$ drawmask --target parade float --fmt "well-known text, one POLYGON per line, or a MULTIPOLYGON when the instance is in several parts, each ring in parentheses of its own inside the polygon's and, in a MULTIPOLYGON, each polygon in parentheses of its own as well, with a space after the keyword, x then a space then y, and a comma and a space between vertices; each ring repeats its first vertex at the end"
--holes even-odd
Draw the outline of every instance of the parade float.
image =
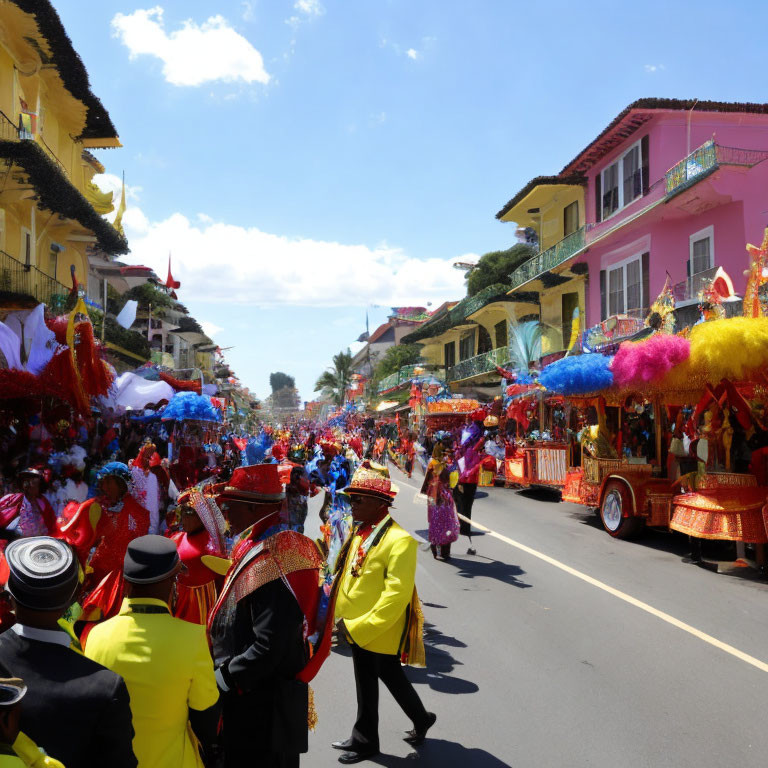
POLYGON ((713 539, 756 545, 756 558, 762 563, 763 544, 768 543, 766 522, 768 491, 768 421, 765 414, 768 397, 768 316, 761 288, 767 281, 768 235, 761 248, 749 247, 752 260, 741 316, 726 317, 725 305, 734 303, 733 286, 721 269, 700 296, 700 322, 678 333, 670 332, 674 300, 667 285, 649 314, 647 332, 634 341, 621 342, 614 354, 588 353, 566 357, 543 368, 536 379, 540 397, 559 395, 577 417, 569 426, 570 455, 562 495, 563 500, 597 509, 604 528, 614 538, 628 538, 646 525, 676 531, 698 539, 713 539))

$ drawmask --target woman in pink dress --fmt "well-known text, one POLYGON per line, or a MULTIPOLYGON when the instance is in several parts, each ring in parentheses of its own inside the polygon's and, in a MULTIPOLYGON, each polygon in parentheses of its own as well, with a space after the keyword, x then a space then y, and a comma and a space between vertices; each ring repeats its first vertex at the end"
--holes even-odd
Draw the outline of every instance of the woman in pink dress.
POLYGON ((57 536, 56 515, 48 500, 42 494, 45 478, 44 471, 39 468, 29 468, 17 473, 21 486, 21 493, 7 494, 0 499, 0 539, 9 540, 21 537, 38 536, 42 535, 57 536))
POLYGON ((440 442, 435 447, 432 458, 428 465, 424 482, 421 491, 428 498, 428 537, 433 557, 438 558, 438 549, 442 560, 450 560, 451 544, 459 538, 459 523, 450 486, 450 473, 451 455, 450 448, 444 452, 440 442))

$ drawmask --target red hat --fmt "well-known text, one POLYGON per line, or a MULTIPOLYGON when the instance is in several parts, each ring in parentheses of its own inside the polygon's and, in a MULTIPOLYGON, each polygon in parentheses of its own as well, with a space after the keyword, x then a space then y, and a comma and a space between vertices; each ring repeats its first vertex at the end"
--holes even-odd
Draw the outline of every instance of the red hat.
POLYGON ((162 465, 162 459, 159 454, 155 451, 152 455, 149 461, 149 467, 157 467, 162 465))
POLYGON ((471 413, 471 419, 474 421, 484 421, 488 413, 483 408, 479 408, 471 413))
POLYGON ((278 464, 259 464, 237 467, 234 471, 231 478, 224 488, 219 497, 220 500, 232 499, 231 500, 266 504, 282 501, 285 497, 282 484, 278 475, 278 464))

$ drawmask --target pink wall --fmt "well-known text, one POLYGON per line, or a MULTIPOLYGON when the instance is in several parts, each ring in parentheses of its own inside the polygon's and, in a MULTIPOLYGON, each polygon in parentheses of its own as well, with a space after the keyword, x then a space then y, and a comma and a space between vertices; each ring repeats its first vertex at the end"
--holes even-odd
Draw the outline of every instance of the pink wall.
MULTIPOLYGON (((599 270, 644 250, 650 251, 648 303, 656 297, 663 286, 668 270, 674 283, 686 279, 686 266, 689 256, 689 236, 711 225, 714 227, 714 264, 726 268, 738 293, 743 293, 745 281, 743 273, 748 264, 745 246, 747 242, 759 244, 768 221, 768 160, 748 169, 725 166, 680 195, 658 205, 594 245, 579 260, 589 264, 589 280, 587 300, 587 325, 593 325, 601 320, 599 270)), ((617 213, 606 222, 595 227, 595 176, 625 150, 645 135, 649 135, 650 184, 662 179, 666 171, 686 156, 686 113, 662 113, 640 129, 590 171, 586 199, 588 242, 665 196, 661 185, 617 213)), ((768 151, 768 116, 712 113, 694 113, 691 122, 691 151, 713 137, 722 146, 768 151)))

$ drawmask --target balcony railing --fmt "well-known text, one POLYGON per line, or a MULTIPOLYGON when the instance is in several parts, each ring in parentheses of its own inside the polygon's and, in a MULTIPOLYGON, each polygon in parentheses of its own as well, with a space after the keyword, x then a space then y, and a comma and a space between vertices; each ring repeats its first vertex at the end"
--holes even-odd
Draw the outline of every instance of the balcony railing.
POLYGON ((700 293, 713 279, 718 268, 713 266, 713 268, 700 272, 689 277, 685 280, 675 284, 672 289, 676 303, 693 300, 698 300, 700 293))
POLYGON ((17 140, 20 138, 18 125, 17 127, 4 112, 0 111, 0 140, 17 140))
POLYGON ((422 364, 415 364, 402 367, 400 370, 386 377, 379 382, 378 387, 378 393, 384 392, 394 389, 419 376, 434 376, 440 379, 445 379, 445 368, 422 364))
POLYGON ((504 346, 462 361, 456 365, 447 370, 447 381, 454 381, 468 378, 480 374, 495 371, 496 366, 502 366, 511 360, 511 354, 508 346, 504 346))
POLYGON ((70 291, 67 287, 34 266, 27 265, 4 252, 0 250, 0 292, 6 292, 31 296, 40 303, 45 303, 54 311, 60 311, 66 303, 70 291))
POLYGON ((684 158, 669 170, 665 175, 665 187, 667 196, 678 193, 700 180, 700 178, 714 171, 718 166, 717 149, 714 140, 710 140, 684 158))
POLYGON ((15 124, 4 112, 0 111, 0 140, 26 140, 36 142, 64 174, 68 176, 69 172, 64 164, 45 140, 42 134, 35 135, 30 133, 22 127, 21 123, 15 124))
POLYGON ((582 227, 564 238, 555 245, 530 259, 518 267, 510 276, 510 283, 512 288, 516 288, 561 264, 585 247, 585 229, 582 227))

